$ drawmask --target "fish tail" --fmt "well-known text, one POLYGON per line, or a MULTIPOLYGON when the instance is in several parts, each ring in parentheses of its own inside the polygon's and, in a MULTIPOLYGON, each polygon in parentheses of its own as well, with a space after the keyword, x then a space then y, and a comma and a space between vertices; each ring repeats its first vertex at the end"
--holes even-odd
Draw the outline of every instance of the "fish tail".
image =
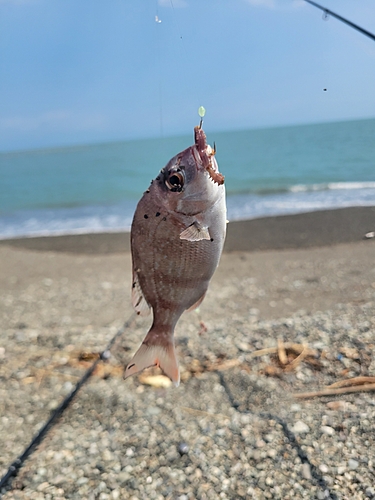
POLYGON ((125 379, 132 375, 140 372, 146 368, 154 366, 160 367, 163 371, 172 381, 177 388, 180 382, 180 374, 174 346, 173 335, 156 333, 152 328, 126 368, 124 374, 125 379))

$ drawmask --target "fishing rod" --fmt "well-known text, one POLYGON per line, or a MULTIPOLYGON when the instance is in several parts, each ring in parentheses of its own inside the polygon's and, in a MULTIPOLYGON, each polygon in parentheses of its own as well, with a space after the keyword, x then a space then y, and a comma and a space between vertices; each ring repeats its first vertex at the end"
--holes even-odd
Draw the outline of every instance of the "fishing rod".
POLYGON ((320 5, 315 2, 311 0, 304 0, 308 3, 318 8, 323 11, 325 15, 330 15, 334 17, 353 28, 375 41, 375 35, 372 33, 366 30, 354 23, 325 7, 320 5))

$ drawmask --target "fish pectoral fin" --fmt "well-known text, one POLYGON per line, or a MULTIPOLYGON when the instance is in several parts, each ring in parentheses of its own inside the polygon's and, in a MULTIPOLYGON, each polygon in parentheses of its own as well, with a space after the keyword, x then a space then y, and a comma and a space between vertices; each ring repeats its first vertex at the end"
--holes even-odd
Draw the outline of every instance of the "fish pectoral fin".
POLYGON ((169 377, 176 387, 179 385, 180 380, 180 376, 178 364, 173 343, 171 342, 168 346, 160 345, 147 345, 143 343, 135 354, 125 370, 124 375, 125 379, 132 375, 136 374, 149 367, 154 366, 160 367, 165 374, 169 377))
POLYGON ((185 240, 191 241, 210 240, 211 238, 208 227, 201 226, 199 223, 195 222, 193 224, 188 227, 180 233, 180 239, 185 240))
POLYGON ((204 299, 205 297, 206 291, 199 299, 198 301, 194 303, 191 307, 186 310, 186 312, 190 312, 198 308, 204 299))
POLYGON ((150 307, 145 298, 140 285, 139 280, 137 273, 133 271, 132 295, 132 304, 134 308, 138 315, 145 316, 150 313, 150 307))

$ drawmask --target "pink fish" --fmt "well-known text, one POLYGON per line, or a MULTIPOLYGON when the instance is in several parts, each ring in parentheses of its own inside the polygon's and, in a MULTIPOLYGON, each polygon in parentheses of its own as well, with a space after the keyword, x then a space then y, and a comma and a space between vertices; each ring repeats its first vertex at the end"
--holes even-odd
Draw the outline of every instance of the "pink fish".
POLYGON ((226 231, 226 210, 224 178, 219 172, 214 150, 206 142, 206 137, 201 125, 195 128, 195 144, 173 157, 154 180, 139 202, 133 220, 131 231, 131 245, 133 265, 132 300, 133 306, 138 314, 144 315, 153 309, 153 323, 144 340, 125 370, 125 378, 151 366, 159 366, 177 387, 180 380, 179 369, 174 346, 174 330, 177 322, 184 311, 196 309, 204 298, 211 278, 218 265, 224 243, 226 231))

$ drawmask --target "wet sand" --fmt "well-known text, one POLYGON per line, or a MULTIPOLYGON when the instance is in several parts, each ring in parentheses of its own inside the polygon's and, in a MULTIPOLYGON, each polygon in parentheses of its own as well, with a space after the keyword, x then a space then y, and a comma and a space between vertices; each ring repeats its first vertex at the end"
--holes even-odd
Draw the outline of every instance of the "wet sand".
MULTIPOLYGON (((375 231, 375 207, 354 207, 348 208, 312 212, 308 213, 230 222, 228 226, 228 231, 224 251, 248 251, 295 248, 307 248, 361 241, 368 232, 375 231)), ((100 254, 130 252, 129 232, 118 233, 109 233, 57 236, 0 240, 0 245, 39 251, 53 251, 69 253, 100 254)))

